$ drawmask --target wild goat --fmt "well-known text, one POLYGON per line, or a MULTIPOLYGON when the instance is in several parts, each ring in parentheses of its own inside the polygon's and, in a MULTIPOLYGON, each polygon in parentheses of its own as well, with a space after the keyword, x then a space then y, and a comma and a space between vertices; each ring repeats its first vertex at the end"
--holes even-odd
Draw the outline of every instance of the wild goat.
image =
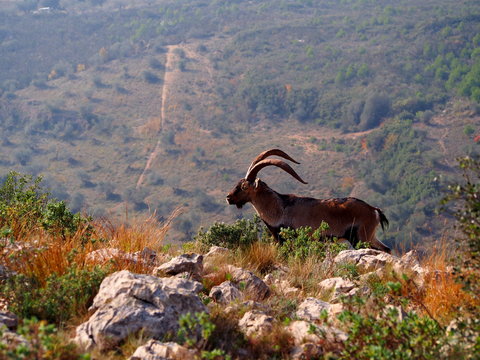
POLYGON ((390 248, 374 237, 376 229, 379 223, 384 231, 388 223, 387 218, 379 208, 373 207, 361 200, 351 197, 346 198, 320 199, 280 194, 273 190, 257 177, 258 172, 265 167, 272 165, 279 167, 301 182, 307 184, 286 162, 278 159, 265 159, 270 156, 275 155, 299 164, 286 153, 278 149, 270 149, 257 156, 250 166, 244 179, 240 180, 227 196, 226 200, 228 204, 235 205, 239 208, 250 202, 277 241, 282 241, 279 236, 280 228, 289 228, 310 227, 315 230, 320 227, 322 221, 328 222, 329 227, 327 236, 346 239, 355 246, 359 241, 367 243, 374 249, 390 252, 390 248))

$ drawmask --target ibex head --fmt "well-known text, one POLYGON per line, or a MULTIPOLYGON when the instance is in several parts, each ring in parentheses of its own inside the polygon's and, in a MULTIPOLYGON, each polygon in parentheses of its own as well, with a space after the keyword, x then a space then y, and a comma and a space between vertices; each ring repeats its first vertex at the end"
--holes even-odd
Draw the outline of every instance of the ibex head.
POLYGON ((287 154, 281 150, 277 149, 272 149, 261 153, 252 162, 244 178, 240 180, 237 184, 229 193, 226 198, 227 203, 231 205, 236 205, 238 209, 252 200, 257 193, 269 187, 266 184, 260 181, 257 177, 258 172, 265 167, 272 165, 281 168, 302 183, 307 184, 288 164, 281 160, 275 159, 266 159, 267 157, 275 155, 279 156, 298 164, 300 164, 287 154))

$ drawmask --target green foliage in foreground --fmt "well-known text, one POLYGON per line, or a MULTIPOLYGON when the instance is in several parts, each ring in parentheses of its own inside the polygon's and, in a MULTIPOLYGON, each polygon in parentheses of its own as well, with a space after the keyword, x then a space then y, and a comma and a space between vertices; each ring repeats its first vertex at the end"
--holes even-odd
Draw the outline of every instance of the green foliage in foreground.
POLYGON ((279 249, 279 252, 282 257, 286 259, 290 258, 297 259, 305 259, 310 256, 314 256, 320 259, 325 258, 328 254, 335 255, 341 251, 348 248, 348 244, 337 243, 336 239, 324 241, 325 232, 329 227, 327 223, 323 222, 317 230, 313 231, 310 227, 303 227, 296 229, 285 228, 281 230, 280 235, 283 241, 279 249))
POLYGON ((194 238, 200 245, 206 249, 208 249, 212 246, 219 246, 231 249, 248 246, 252 244, 259 239, 264 230, 257 215, 252 219, 254 220, 244 219, 237 220, 234 224, 231 225, 223 223, 215 223, 205 232, 202 227, 194 238))
POLYGON ((74 214, 69 210, 64 202, 51 199, 49 193, 43 190, 41 186, 42 178, 38 177, 34 178, 29 175, 24 175, 11 171, 0 185, 0 235, 14 240, 23 235, 42 228, 53 235, 57 235, 64 238, 75 233, 79 227, 88 223, 89 219, 83 217, 79 214, 74 214))
MULTIPOLYGON (((441 201, 444 205, 448 204, 452 207, 452 202, 456 205, 455 210, 449 212, 453 214, 457 220, 457 227, 460 231, 462 235, 460 238, 456 239, 462 250, 461 255, 458 259, 460 267, 458 270, 467 290, 470 290, 473 296, 478 297, 480 293, 480 287, 478 279, 478 275, 480 271, 480 158, 474 158, 466 157, 458 159, 460 168, 463 172, 463 181, 449 186, 447 196, 441 201)), ((445 205, 445 210, 448 209, 445 205)))
POLYGON ((463 318, 457 319, 456 326, 449 326, 447 330, 435 319, 429 316, 421 316, 414 311, 404 312, 403 309, 408 307, 409 301, 401 295, 403 285, 398 282, 392 282, 382 283, 377 279, 373 279, 368 283, 373 293, 367 298, 356 296, 343 299, 345 310, 337 316, 347 330, 348 338, 341 351, 340 359, 389 359, 478 359, 477 355, 480 348, 480 321, 476 319, 463 318), (390 299, 387 304, 386 298, 390 299))
POLYGON ((68 360, 82 359, 86 360, 92 358, 87 354, 80 354, 76 346, 71 342, 67 342, 58 335, 57 330, 54 325, 49 325, 44 321, 39 321, 35 318, 24 320, 22 325, 18 328, 16 333, 24 338, 28 342, 15 341, 7 342, 5 337, 3 337, 6 332, 5 328, 0 327, 0 358, 5 359, 17 360, 24 359, 40 359, 51 360, 55 359, 68 360))
POLYGON ((79 270, 75 265, 71 265, 63 275, 52 274, 48 277, 44 286, 35 278, 30 278, 22 274, 15 275, 10 278, 4 283, 0 284, 0 293, 4 294, 10 301, 10 309, 19 316, 23 318, 29 318, 34 316, 52 323, 58 324, 62 324, 82 313, 86 313, 87 310, 98 290, 103 279, 108 275, 108 270, 98 267, 88 270, 79 270))
POLYGON ((187 313, 179 317, 179 329, 177 333, 177 341, 182 344, 190 348, 195 348, 201 350, 201 359, 223 359, 227 360, 232 358, 228 355, 226 355, 224 351, 219 349, 207 350, 211 345, 211 339, 217 326, 211 321, 209 314, 204 312, 196 313, 195 314, 187 313))

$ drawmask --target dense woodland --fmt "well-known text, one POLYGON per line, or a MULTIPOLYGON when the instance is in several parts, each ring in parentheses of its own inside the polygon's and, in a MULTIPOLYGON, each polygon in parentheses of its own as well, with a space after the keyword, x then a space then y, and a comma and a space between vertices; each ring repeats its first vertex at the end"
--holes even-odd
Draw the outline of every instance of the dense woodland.
POLYGON ((11 170, 44 177, 44 182, 58 199, 66 200, 74 210, 101 216, 123 217, 153 211, 159 219, 166 219, 175 208, 182 206, 185 212, 175 220, 176 239, 189 240, 199 226, 252 214, 249 208, 240 213, 224 206, 224 195, 245 170, 251 158, 268 147, 280 146, 297 158, 307 157, 298 171, 309 177, 310 188, 304 189, 282 175, 264 175, 276 190, 320 197, 353 195, 384 209, 392 224, 385 240, 399 247, 442 237, 444 219, 436 216, 441 190, 454 176, 455 156, 478 154, 480 83, 480 7, 476 1, 394 1, 382 0, 308 1, 139 1, 132 5, 125 1, 28 0, 11 2, 0 13, 0 104, 1 136, 0 172, 4 177, 11 170), (161 149, 140 187, 137 182, 157 141, 161 149), (172 111, 162 120, 159 96, 166 93, 165 105, 172 111), (167 60, 173 48, 174 64, 167 69, 167 60), (165 81, 168 72, 176 73, 174 81, 165 81))

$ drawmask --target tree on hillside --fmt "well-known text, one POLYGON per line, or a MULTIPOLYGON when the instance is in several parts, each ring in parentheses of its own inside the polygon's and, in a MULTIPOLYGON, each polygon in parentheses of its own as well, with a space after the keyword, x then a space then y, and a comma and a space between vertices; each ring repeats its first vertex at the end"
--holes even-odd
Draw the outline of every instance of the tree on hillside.
POLYGON ((378 125, 383 118, 389 114, 391 106, 390 99, 385 95, 376 93, 372 93, 367 97, 362 113, 360 117, 360 130, 367 130, 373 128, 378 125))

